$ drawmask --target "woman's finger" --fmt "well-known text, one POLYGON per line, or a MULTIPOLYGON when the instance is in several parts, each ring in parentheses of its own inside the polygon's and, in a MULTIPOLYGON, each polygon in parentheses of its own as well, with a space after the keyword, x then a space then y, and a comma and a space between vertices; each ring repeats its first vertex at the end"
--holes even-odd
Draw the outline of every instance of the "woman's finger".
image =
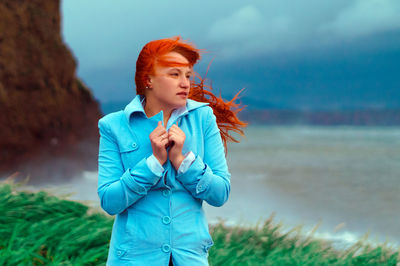
POLYGON ((168 137, 168 139, 173 140, 175 140, 177 136, 178 135, 174 132, 169 132, 168 137))
POLYGON ((172 129, 182 131, 176 124, 173 124, 170 129, 172 129))
POLYGON ((168 134, 169 133, 165 132, 157 137, 159 137, 159 138, 163 139, 168 138, 168 134))
POLYGON ((184 140, 186 137, 184 133, 183 132, 175 131, 170 131, 169 134, 169 136, 174 135, 176 136, 180 139, 184 140))
POLYGON ((183 136, 185 135, 183 131, 178 127, 171 127, 169 130, 169 132, 172 132, 178 135, 182 135, 183 136))
POLYGON ((161 126, 162 127, 156 127, 150 135, 157 137, 167 133, 166 129, 165 128, 161 126))
POLYGON ((185 140, 185 137, 184 136, 173 133, 172 132, 169 136, 169 140, 175 142, 173 143, 177 143, 179 145, 183 144, 185 140))
POLYGON ((168 138, 166 139, 164 139, 160 141, 161 146, 162 145, 166 145, 169 141, 168 138))

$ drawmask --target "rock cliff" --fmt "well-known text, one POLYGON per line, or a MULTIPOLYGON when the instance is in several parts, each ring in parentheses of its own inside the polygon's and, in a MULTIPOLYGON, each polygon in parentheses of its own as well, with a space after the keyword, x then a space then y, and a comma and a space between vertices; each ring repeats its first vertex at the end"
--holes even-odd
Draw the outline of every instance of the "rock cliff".
POLYGON ((47 1, 43 0, 0 0, 0 171, 10 173, 17 171, 21 171, 32 178, 35 166, 42 164, 46 160, 63 157, 74 160, 80 163, 64 166, 57 165, 57 172, 63 167, 72 173, 79 169, 94 168, 96 161, 96 149, 98 138, 97 121, 101 115, 98 104, 94 99, 90 91, 76 76, 76 61, 71 53, 62 40, 61 27, 60 0, 47 1))

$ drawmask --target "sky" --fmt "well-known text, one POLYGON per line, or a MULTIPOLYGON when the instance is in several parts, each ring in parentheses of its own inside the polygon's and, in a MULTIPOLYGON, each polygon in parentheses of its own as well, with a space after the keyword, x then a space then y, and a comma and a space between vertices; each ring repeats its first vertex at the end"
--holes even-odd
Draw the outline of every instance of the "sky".
POLYGON ((326 1, 314 0, 204 1, 177 1, 95 0, 62 0, 62 36, 78 61, 78 75, 91 89, 98 100, 103 103, 116 102, 129 102, 135 95, 134 75, 136 59, 143 45, 152 40, 179 35, 205 51, 200 62, 194 69, 201 75, 205 75, 209 65, 207 76, 212 83, 215 93, 229 99, 243 87, 242 101, 250 107, 265 108, 327 109, 400 108, 400 12, 400 0, 336 0, 326 1))

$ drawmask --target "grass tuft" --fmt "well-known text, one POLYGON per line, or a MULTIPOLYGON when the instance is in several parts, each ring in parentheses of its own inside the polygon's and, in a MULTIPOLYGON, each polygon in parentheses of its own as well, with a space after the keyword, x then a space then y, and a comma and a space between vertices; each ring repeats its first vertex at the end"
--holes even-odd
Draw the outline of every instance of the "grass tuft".
MULTIPOLYGON (((113 219, 103 214, 94 212, 82 203, 59 198, 42 191, 34 193, 17 190, 19 184, 0 183, 0 251, 0 265, 105 265, 111 234, 113 219)), ((330 242, 316 239, 312 236, 317 228, 316 226, 308 236, 301 235, 301 225, 283 234, 282 225, 273 223, 274 214, 261 226, 252 228, 225 226, 222 221, 210 229, 215 245, 209 250, 209 259, 210 265, 312 265, 400 265, 400 250, 383 244, 371 245, 362 239, 350 247, 344 250, 338 250, 333 248, 330 242)))

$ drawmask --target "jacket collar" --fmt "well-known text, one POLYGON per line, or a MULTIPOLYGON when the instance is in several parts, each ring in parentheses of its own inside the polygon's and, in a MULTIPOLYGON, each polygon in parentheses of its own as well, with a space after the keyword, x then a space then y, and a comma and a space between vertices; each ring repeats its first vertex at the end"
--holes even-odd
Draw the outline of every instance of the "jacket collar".
MULTIPOLYGON (((129 122, 130 117, 133 113, 137 112, 142 113, 146 116, 143 106, 144 96, 142 95, 136 95, 134 99, 125 107, 124 112, 129 122)), ((188 112, 209 104, 209 103, 200 102, 189 99, 187 99, 187 103, 185 107, 181 110, 179 110, 182 115, 188 112)))

